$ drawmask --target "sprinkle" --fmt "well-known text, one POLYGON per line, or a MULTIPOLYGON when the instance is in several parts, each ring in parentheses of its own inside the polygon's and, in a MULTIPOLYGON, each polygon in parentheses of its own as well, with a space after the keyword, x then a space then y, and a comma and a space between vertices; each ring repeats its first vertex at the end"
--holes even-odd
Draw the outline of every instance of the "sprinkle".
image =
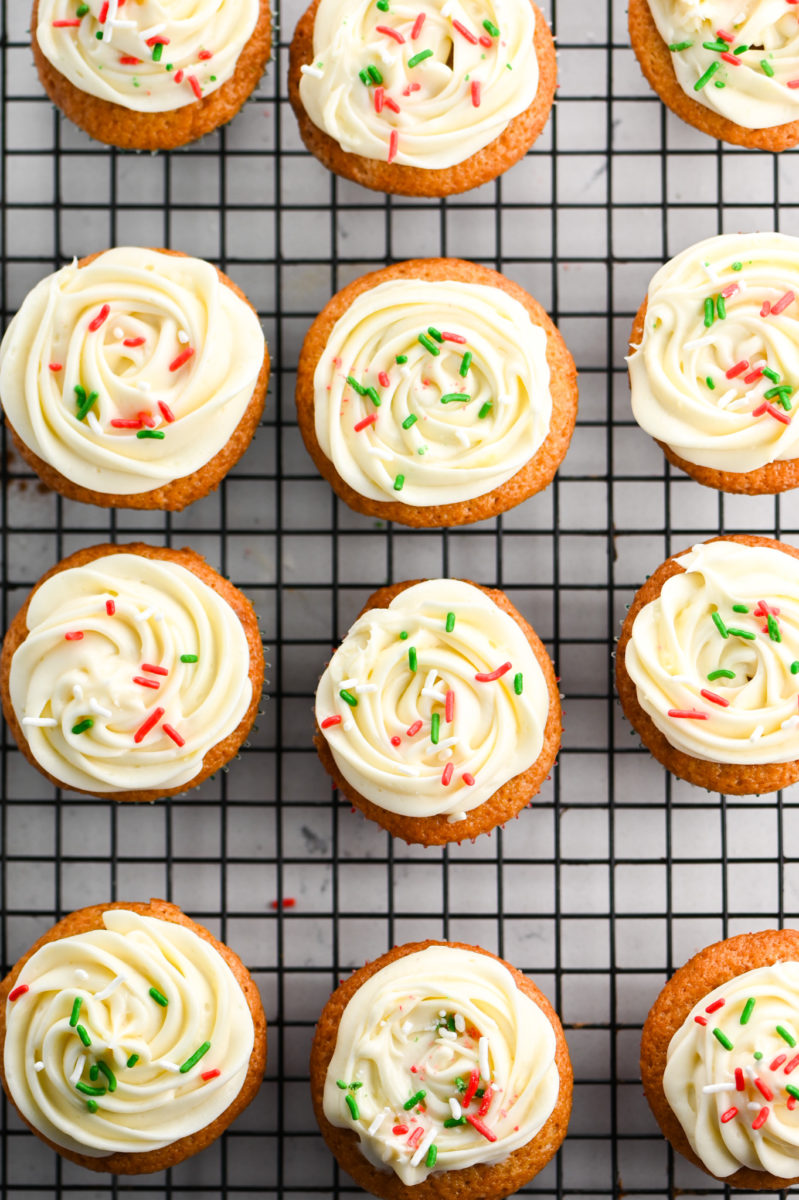
POLYGON ((724 1032, 719 1028, 717 1027, 712 1030, 713 1035, 726 1050, 732 1051, 734 1048, 732 1043, 724 1032))
POLYGON ((76 735, 78 735, 86 732, 93 727, 94 722, 92 718, 87 717, 73 726, 71 732, 76 735))
POLYGON ((709 297, 704 300, 704 323, 705 327, 709 327, 713 324, 714 318, 714 308, 713 299, 709 297))
MULTIPOLYGON (((700 694, 710 701, 723 707, 729 707, 729 701, 707 689, 702 689, 700 694)), ((709 1007, 706 1011, 710 1012, 715 1010, 709 1007)))
POLYGON ((478 418, 483 419, 491 412, 493 405, 491 401, 486 401, 481 407, 478 413, 478 418))
POLYGON ((449 786, 450 782, 451 782, 454 770, 453 764, 451 762, 446 764, 441 779, 442 786, 449 786))
POLYGON ((410 414, 402 423, 402 428, 407 429, 417 422, 418 418, 415 414, 410 414))
POLYGON ((745 1025, 747 1024, 750 1018, 756 1002, 756 997, 750 997, 747 1001, 742 1012, 740 1020, 740 1024, 745 1025))
POLYGON ((478 1062, 481 1077, 487 1081, 491 1078, 489 1060, 489 1040, 486 1036, 478 1039, 478 1062))
POLYGON ((465 771, 462 776, 463 782, 468 786, 473 786, 475 782, 475 779, 473 775, 465 771))
POLYGON ((416 18, 410 34, 411 40, 416 40, 420 33, 425 20, 425 13, 420 12, 416 18))
POLYGON ((418 1126, 411 1134, 407 1140, 407 1146, 417 1147, 419 1143, 424 1135, 424 1130, 423 1126, 418 1126))
POLYGON ((376 26, 376 32, 381 33, 393 39, 400 44, 405 44, 405 39, 401 33, 397 30, 383 25, 376 26))
POLYGON ((763 1096, 768 1101, 772 1101, 774 1097, 773 1093, 766 1083, 759 1078, 755 1078, 754 1083, 763 1096))
POLYGON ((430 1144, 425 1162, 426 1167, 431 1168, 435 1165, 438 1151, 435 1144, 430 1144))
POLYGON ((669 44, 668 48, 672 52, 678 52, 692 47, 693 43, 689 40, 676 43, 669 44))
POLYGON ((446 692, 445 709, 445 719, 447 723, 451 723, 454 719, 455 697, 454 691, 450 689, 446 692))
POLYGON ((433 49, 427 49, 417 53, 408 60, 407 65, 410 68, 415 67, 428 58, 433 56, 433 49))
POLYGON ((180 660, 182 663, 193 664, 198 662, 198 656, 193 654, 185 654, 180 656, 180 660))
MULTIPOLYGON (((102 1073, 106 1078, 108 1087, 108 1091, 112 1093, 116 1091, 117 1087, 117 1080, 110 1066, 104 1060, 98 1060, 94 1065, 97 1069, 98 1073, 102 1073)), ((90 1072, 90 1077, 94 1078, 98 1077, 90 1072)))
POLYGON ((358 433, 370 425, 376 423, 378 415, 373 413, 364 418, 354 426, 354 431, 358 433))
POLYGON ((445 628, 448 633, 453 632, 455 625, 456 617, 454 612, 448 612, 447 614, 445 628))
POLYGON ((714 1013, 724 1006, 725 1002, 724 998, 719 998, 710 1005, 706 1007, 705 1011, 710 1014, 714 1013))
POLYGON ((34 1070, 38 1073, 45 1069, 45 1063, 42 1061, 37 1061, 33 1063, 34 1070))
POLYGON ((439 743, 440 729, 440 713, 433 713, 431 717, 431 740, 432 744, 436 745, 439 743))
POLYGON ((97 315, 91 322, 88 327, 88 332, 96 332, 104 324, 110 312, 110 305, 106 303, 102 307, 97 315))
POLYGON ((500 29, 489 19, 485 19, 483 22, 483 27, 492 38, 500 37, 500 29))
POLYGON ((106 1094, 108 1089, 104 1087, 97 1087, 89 1085, 79 1081, 75 1085, 76 1089, 82 1093, 89 1096, 101 1096, 106 1094))
POLYGON ((166 437, 164 432, 150 429, 142 429, 137 432, 137 438, 140 439, 162 440, 166 437))
POLYGON ((221 1070, 218 1068, 214 1068, 202 1073, 200 1077, 203 1082, 206 1082, 221 1075, 221 1070))
POLYGON ((456 29, 471 44, 477 44, 478 39, 467 27, 457 20, 453 19, 452 24, 454 29, 456 29))
POLYGON ((25 984, 21 984, 12 990, 8 997, 9 1002, 14 1002, 23 996, 30 990, 29 985, 25 984))
POLYGON ((718 612, 713 612, 711 615, 713 621, 722 637, 725 639, 729 636, 729 632, 724 624, 723 620, 718 612))
POLYGON ((408 659, 409 669, 414 672, 417 670, 418 662, 418 658, 416 648, 412 646, 408 651, 408 659))
POLYGON ((206 1041, 179 1067, 179 1072, 185 1074, 207 1053, 211 1046, 210 1042, 206 1041))
POLYGON ((407 631, 402 631, 399 635, 400 640, 407 640, 408 636, 409 636, 407 631))
POLYGON ((358 703, 357 698, 349 691, 343 688, 339 693, 340 697, 351 707, 356 707, 358 703))
POLYGON ((413 737, 421 730, 423 723, 421 720, 417 720, 407 729, 406 734, 409 737, 413 737))
POLYGON ((24 717, 21 725, 26 726, 42 728, 49 728, 56 727, 58 723, 57 719, 51 718, 24 717))
POLYGON ((752 1124, 752 1130, 759 1130, 765 1123, 769 1115, 769 1108, 765 1105, 759 1112, 755 1120, 752 1124))
POLYGON ((472 105, 476 108, 480 107, 481 99, 481 83, 477 80, 472 80, 470 85, 472 105))
POLYGON ((115 418, 110 421, 110 425, 115 428, 126 428, 137 429, 141 427, 142 421, 139 419, 125 419, 115 418))
POLYGON ((475 680, 482 683, 496 681, 509 671, 512 665, 511 662, 507 662, 490 673, 476 673, 475 680))
POLYGON ((418 336, 418 340, 428 351, 430 353, 436 356, 440 355, 440 348, 424 333, 420 333, 418 336))
POLYGON ((164 401, 159 401, 158 406, 161 413, 164 418, 169 424, 176 420, 175 416, 170 407, 164 401))
POLYGON ((133 682, 140 686, 156 690, 160 688, 160 684, 156 681, 142 676, 133 676, 133 682))
POLYGON ((69 1025, 73 1028, 77 1026, 82 1003, 82 998, 79 996, 74 1000, 70 1018, 69 1025))
POLYGON ((740 361, 726 371, 726 378, 731 379, 741 374, 749 368, 749 361, 744 359, 740 361))
POLYGON ((358 1106, 355 1098, 351 1094, 347 1093, 345 1100, 347 1106, 354 1121, 358 1121, 360 1117, 358 1106))
POLYGON ((139 744, 164 715, 165 709, 161 707, 157 707, 146 719, 134 735, 134 743, 139 744))
POLYGON ((773 1071, 778 1069, 785 1061, 788 1055, 784 1054, 779 1054, 769 1065, 769 1070, 773 1071))
POLYGON ((720 1119, 721 1123, 727 1123, 738 1115, 738 1107, 732 1106, 721 1115, 720 1119))
POLYGON ((426 1095, 426 1091, 423 1089, 417 1092, 408 1099, 403 1105, 404 1110, 408 1111, 422 1102, 426 1095))
POLYGON ((407 355, 397 355, 395 360, 397 364, 402 365, 408 362, 407 355))
POLYGON ((790 1095, 795 1098, 799 1098, 799 1088, 792 1084, 787 1084, 785 1087, 786 1092, 790 1095))
POLYGON ((49 368, 52 372, 56 373, 62 370, 62 364, 54 362, 49 363, 49 368))
POLYGON ((78 641, 83 639, 84 635, 83 631, 75 631, 73 632, 69 632, 65 634, 65 640, 70 641, 78 641))
POLYGON ((110 599, 106 601, 106 611, 109 616, 114 616, 116 609, 114 600, 110 599))
POLYGON ((490 1142, 495 1142, 497 1138, 496 1134, 486 1126, 482 1120, 478 1117, 470 1114, 466 1114, 466 1120, 483 1136, 490 1142))
POLYGON ((790 1032, 782 1025, 776 1025, 776 1031, 778 1034, 791 1048, 795 1047, 797 1043, 796 1040, 790 1032))
POLYGON ((90 1036, 84 1026, 79 1023, 76 1027, 76 1031, 83 1045, 88 1048, 92 1044, 90 1036))
POLYGON ((166 1007, 168 1004, 168 1000, 166 996, 153 986, 149 990, 149 994, 156 1003, 162 1007, 166 1007))
POLYGON ((372 82, 376 84, 383 84, 383 78, 382 74, 376 66, 370 64, 367 68, 367 73, 372 82))
POLYGON ((451 1128, 463 1125, 466 1123, 466 1117, 462 1115, 458 1118, 448 1118, 444 1120, 443 1125, 444 1128, 451 1128))
POLYGON ((390 379, 388 375, 385 371, 381 371, 378 376, 378 379, 382 387, 390 387, 390 379))
POLYGON ((393 129, 390 135, 387 160, 390 164, 395 159, 398 149, 398 133, 396 129, 393 129))
POLYGON ((402 474, 398 474, 395 478, 394 482, 393 487, 395 491, 401 491, 404 485, 405 481, 405 476, 402 474))
POLYGON ((745 1081, 743 1071, 740 1067, 735 1069, 735 1083, 737 1091, 742 1092, 745 1090, 745 1081))
POLYGON ((184 351, 175 358, 169 366, 169 371, 173 373, 180 369, 184 365, 195 355, 195 349, 188 347, 184 351))
POLYGON ((326 729, 342 723, 342 717, 338 715, 334 715, 326 718, 321 722, 320 729, 326 729))
POLYGON ((80 19, 61 19, 57 20, 53 20, 51 24, 53 28, 66 28, 79 27, 81 23, 80 19))
POLYGON ((767 627, 770 640, 777 642, 782 642, 781 634, 775 618, 769 613, 767 616, 767 627))
POLYGON ((390 741, 392 746, 397 747, 401 745, 401 737, 396 735, 391 737, 390 741))

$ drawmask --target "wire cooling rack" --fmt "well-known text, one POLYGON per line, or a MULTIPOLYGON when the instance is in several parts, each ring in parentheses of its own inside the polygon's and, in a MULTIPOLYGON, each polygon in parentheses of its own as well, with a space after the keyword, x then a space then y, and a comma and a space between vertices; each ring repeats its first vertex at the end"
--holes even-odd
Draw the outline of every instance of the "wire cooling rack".
POLYGON ((612 643, 635 588, 669 553, 720 531, 755 531, 799 541, 799 497, 722 497, 668 468, 656 446, 631 421, 623 357, 630 323, 657 265, 692 241, 722 231, 778 228, 799 234, 799 158, 723 148, 669 115, 643 82, 627 42, 624 0, 549 0, 560 49, 559 103, 534 151, 499 181, 447 202, 386 198, 333 178, 302 149, 286 96, 287 45, 304 0, 291 0, 283 11, 280 45, 260 90, 229 128, 180 153, 150 156, 119 153, 92 143, 53 111, 36 78, 28 43, 28 0, 2 0, 2 309, 7 321, 32 285, 67 259, 119 244, 168 246, 211 259, 228 271, 261 310, 274 364, 266 417, 252 448, 217 493, 179 515, 112 512, 68 502, 44 490, 8 446, 4 447, 1 534, 4 625, 42 572, 77 547, 108 539, 193 546, 246 591, 258 607, 270 664, 264 714, 239 762, 183 799, 126 807, 55 791, 25 763, 6 732, 2 746, 2 958, 6 968, 59 916, 89 903, 160 896, 172 899, 239 951, 260 984, 271 1026, 268 1077, 257 1101, 215 1146, 167 1174, 117 1181, 81 1171, 43 1148, 5 1105, 0 1151, 0 1191, 11 1200, 80 1197, 356 1197, 316 1132, 306 1083, 313 1023, 338 977, 397 942, 429 936, 473 941, 504 955, 535 978, 563 1014, 577 1079, 571 1131, 561 1155, 524 1191, 535 1196, 633 1197, 723 1189, 668 1152, 641 1097, 637 1065, 639 1027, 666 974, 697 948, 727 934, 796 920, 799 903, 799 819, 796 791, 760 799, 728 799, 675 782, 641 749, 620 714, 612 689, 612 643), (529 289, 557 320, 581 370, 581 411, 572 446, 555 485, 502 518, 452 531, 411 532, 356 515, 335 501, 303 451, 293 412, 293 374, 304 330, 335 289, 394 258, 457 254, 497 267, 529 289), (393 841, 336 797, 313 752, 311 699, 320 668, 371 590, 390 581, 440 573, 503 587, 547 642, 562 675, 566 729, 558 767, 532 807, 506 828, 473 844, 426 850, 393 841))

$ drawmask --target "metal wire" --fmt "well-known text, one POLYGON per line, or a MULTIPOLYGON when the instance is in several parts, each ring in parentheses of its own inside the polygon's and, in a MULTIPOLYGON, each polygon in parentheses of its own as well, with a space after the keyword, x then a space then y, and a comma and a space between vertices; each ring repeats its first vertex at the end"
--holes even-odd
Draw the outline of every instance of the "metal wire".
POLYGON ((118 244, 164 245, 211 259, 232 275, 260 308, 274 361, 267 415, 253 447, 216 494, 178 515, 111 512, 71 503, 47 492, 4 441, 1 537, 4 626, 38 577, 65 553, 102 540, 190 544, 246 591, 258 607, 270 665, 264 715, 241 759, 195 793, 150 807, 120 806, 53 790, 24 762, 6 731, 2 745, 0 958, 5 969, 57 918, 83 904, 156 895, 172 899, 238 949, 261 985, 271 1026, 268 1076, 257 1102, 214 1147, 165 1175, 124 1180, 90 1176, 40 1147, 4 1101, 0 1134, 0 1190, 4 1197, 340 1197, 360 1195, 338 1170, 316 1131, 308 1095, 307 1058, 314 1021, 339 977, 397 942, 431 936, 478 943, 505 955, 539 982, 563 1016, 578 1079, 571 1133, 558 1159, 523 1191, 539 1196, 667 1195, 674 1189, 725 1191, 668 1152, 641 1097, 637 1065, 639 1027, 666 974, 697 948, 720 936, 797 919, 799 824, 796 795, 737 799, 705 794, 669 778, 630 735, 613 696, 611 650, 624 609, 642 580, 669 553, 719 531, 757 531, 798 541, 798 498, 724 498, 672 471, 630 418, 623 354, 632 317, 659 262, 703 235, 757 227, 799 232, 799 210, 793 204, 799 159, 722 147, 669 116, 644 84, 627 44, 624 0, 600 0, 589 6, 552 0, 547 10, 559 39, 560 90, 550 125, 528 157, 497 183, 445 202, 382 197, 333 178, 302 150, 286 94, 287 45, 302 2, 283 10, 281 42, 261 88, 232 125, 184 152, 137 157, 95 145, 53 112, 35 77, 28 43, 28 5, 2 0, 1 304, 7 322, 33 283, 67 259, 118 244), (582 409, 570 452, 554 486, 502 518, 460 530, 415 532, 359 517, 334 500, 302 449, 293 410, 293 373, 304 330, 331 293, 362 272, 408 256, 455 254, 492 265, 522 283, 549 309, 579 361, 582 409), (423 574, 461 575, 504 588, 544 637, 562 674, 567 728, 558 767, 531 808, 504 830, 467 845, 425 851, 392 841, 333 794, 310 743, 312 690, 328 654, 375 586, 423 574))

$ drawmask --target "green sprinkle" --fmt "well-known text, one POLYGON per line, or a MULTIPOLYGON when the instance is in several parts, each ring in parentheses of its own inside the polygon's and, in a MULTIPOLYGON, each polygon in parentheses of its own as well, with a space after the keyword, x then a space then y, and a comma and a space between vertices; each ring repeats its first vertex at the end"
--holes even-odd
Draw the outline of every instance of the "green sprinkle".
POLYGON ((163 43, 156 43, 153 48, 152 56, 152 60, 156 62, 160 62, 163 54, 163 43))
POLYGON ((791 1084, 787 1084, 785 1087, 786 1092, 796 1098, 799 1098, 799 1088, 795 1085, 791 1084))
POLYGON ((78 403, 81 404, 85 402, 87 394, 84 388, 80 385, 75 385, 74 389, 78 403))
POLYGON ((523 691, 523 673, 517 673, 514 678, 514 690, 516 695, 521 695, 523 691))
POLYGON ((731 1051, 735 1048, 732 1043, 724 1032, 719 1028, 717 1027, 712 1030, 713 1035, 726 1050, 731 1051))
MULTIPOLYGON (((462 1116, 459 1118, 448 1118, 444 1120, 443 1125, 444 1128, 451 1128, 466 1124, 466 1118, 462 1116)), ((466 1090, 465 1089, 458 1089, 460 1090, 466 1090)))
POLYGON ((416 423, 418 419, 415 414, 410 414, 402 423, 402 429, 409 429, 412 425, 416 423))
POLYGON ((704 324, 707 329, 713 324, 714 318, 714 303, 712 297, 707 297, 704 302, 704 324))
POLYGON ((397 492, 401 491, 404 485, 405 481, 405 476, 402 474, 398 474, 395 478, 393 486, 394 490, 397 492))
POLYGON ((162 1007, 166 1007, 168 1004, 168 1000, 166 996, 153 986, 149 990, 149 994, 156 1003, 162 1007))
POLYGON ((791 385, 784 384, 780 385, 776 385, 764 392, 764 399, 769 400, 777 396, 779 404, 784 405, 787 400, 789 409, 791 405, 789 397, 793 389, 791 385))
POLYGON ((728 630, 729 635, 740 637, 749 640, 755 640, 756 635, 754 633, 736 628, 729 627, 728 630))
POLYGON ((717 312, 719 319, 726 319, 726 302, 723 296, 719 295, 717 299, 717 312))
POLYGON ((354 1097, 348 1093, 345 1097, 345 1101, 353 1120, 358 1121, 360 1116, 357 1103, 354 1097))
POLYGON ((483 419, 488 416, 492 409, 493 405, 491 401, 486 401, 480 409, 478 413, 478 418, 483 419))
POLYGON ((799 661, 794 660, 791 664, 790 670, 791 674, 795 674, 799 673, 799 661))
POLYGON ((497 37, 501 34, 499 28, 489 19, 485 19, 483 22, 483 27, 491 37, 497 37))
POLYGON ((778 1034, 791 1048, 795 1047, 797 1043, 796 1040, 790 1032, 782 1025, 776 1025, 776 1031, 778 1034))
POLYGON ((459 1092, 465 1092, 467 1086, 465 1081, 462 1076, 455 1077, 455 1083, 456 1087, 459 1092))
POLYGON ((422 446, 418 448, 417 453, 419 455, 424 455, 426 452, 428 448, 427 446, 422 446))
POLYGON ((710 615, 712 615, 712 619, 722 637, 727 640, 729 632, 723 621, 723 620, 718 612, 715 612, 710 615))
POLYGON ((429 1147, 425 1162, 426 1167, 432 1167, 435 1165, 437 1157, 437 1146, 433 1143, 429 1147))
POLYGON ((75 1085, 77 1090, 86 1095, 93 1096, 101 1096, 106 1094, 107 1090, 105 1087, 97 1087, 86 1084, 82 1082, 77 1082, 75 1085))
POLYGON ((76 1031, 82 1043, 85 1047, 89 1047, 92 1044, 90 1036, 84 1026, 79 1023, 76 1027, 76 1031))
POLYGON ((367 394, 367 389, 362 385, 352 376, 347 376, 346 379, 347 384, 359 395, 364 396, 367 394))
POLYGON ((766 59, 760 60, 760 64, 765 74, 769 77, 774 77, 774 71, 770 64, 766 59))
POLYGON ((418 661, 416 648, 412 646, 408 651, 408 655, 409 669, 414 672, 417 670, 418 661))
POLYGON ((710 681, 713 681, 721 677, 734 679, 736 674, 732 671, 727 669, 719 668, 709 673, 706 678, 710 681))
POLYGON ((439 743, 440 729, 440 713, 434 712, 431 716, 431 741, 433 745, 437 745, 439 743))
POLYGON ((741 270, 743 265, 741 261, 737 261, 731 264, 731 269, 737 272, 741 270))
POLYGON ((668 48, 672 52, 679 52, 689 48, 694 44, 690 41, 684 41, 670 44, 668 48))
POLYGON ((96 40, 102 40, 103 36, 103 35, 102 31, 98 31, 95 35, 96 40))
POLYGON ((407 64, 409 68, 415 67, 428 58, 433 56, 433 50, 427 49, 417 53, 408 60, 407 64))
POLYGON ((753 1056, 756 1061, 760 1061, 763 1057, 763 1053, 759 1051, 755 1051, 753 1055, 753 1056))
POLYGON ((712 51, 719 52, 719 53, 728 51, 728 44, 720 39, 714 42, 702 42, 703 47, 712 51))
MULTIPOLYGON (((424 333, 420 333, 417 340, 432 354, 436 356, 440 355, 440 348, 424 333)), ((408 65, 413 65, 410 61, 408 65)), ((431 51, 426 52, 432 54, 432 51, 431 51)))
POLYGON ((363 1081, 356 1081, 349 1084, 349 1089, 353 1091, 360 1089, 363 1085, 363 1081))
POLYGON ((401 365, 407 363, 408 359, 407 355, 397 355, 395 360, 397 364, 401 365))
POLYGON ((138 431, 136 435, 138 439, 163 440, 166 434, 162 431, 150 429, 143 429, 138 431))
POLYGON ((92 1064, 89 1073, 91 1081, 96 1081, 99 1075, 99 1064, 96 1062, 92 1064))
POLYGON ((336 1085, 339 1089, 343 1090, 347 1090, 348 1084, 343 1080, 337 1080, 336 1085))
POLYGON ((89 5, 85 3, 81 3, 76 10, 76 15, 81 18, 89 12, 89 5))
POLYGON ((430 326, 427 331, 430 336, 437 342, 442 345, 444 340, 442 334, 436 327, 430 326))
POLYGON ((74 1028, 78 1024, 79 1015, 82 1004, 82 997, 76 997, 73 1004, 69 1025, 74 1028))
POLYGON ((445 629, 449 633, 453 632, 455 626, 456 618, 454 611, 447 613, 445 629))
POLYGON ((474 354, 470 351, 466 351, 463 355, 461 365, 459 369, 459 373, 461 377, 465 378, 467 374, 474 354))
POLYGON ((100 1060, 95 1064, 99 1071, 106 1077, 108 1084, 108 1091, 112 1093, 117 1089, 117 1080, 112 1070, 105 1061, 100 1060))
POLYGON ((762 370, 762 374, 773 382, 778 384, 780 381, 780 375, 770 367, 764 367, 762 370))
POLYGON ((140 1056, 134 1053, 135 1054, 131 1054, 126 1063, 127 1068, 133 1068, 139 1060, 140 1056))
POLYGON ((193 654, 185 654, 180 656, 180 662, 185 663, 193 664, 198 662, 198 656, 193 654))
POLYGON ((211 1047, 211 1043, 206 1041, 179 1067, 180 1073, 186 1073, 199 1062, 202 1057, 206 1054, 211 1047))
POLYGON ((741 604, 735 604, 731 607, 733 611, 739 613, 748 613, 748 606, 741 604))
POLYGON ((740 1024, 745 1025, 748 1023, 756 1003, 755 997, 750 997, 747 1001, 742 1012, 740 1019, 740 1024))
POLYGON ((78 421, 83 421, 94 405, 99 395, 97 392, 91 392, 79 405, 77 409, 76 416, 78 421))
POLYGON ((409 636, 407 631, 404 631, 400 632, 399 636, 401 640, 407 640, 408 636, 409 636))
POLYGON ((367 67, 367 71, 370 78, 374 83, 379 85, 383 83, 383 76, 379 69, 371 64, 367 67))
POLYGON ((376 408, 381 405, 381 400, 379 395, 374 387, 368 387, 364 394, 372 401, 376 408))
POLYGON ((485 1094, 485 1088, 478 1088, 475 1094, 476 1098, 482 1099, 485 1094))
POLYGON ((74 726, 72 728, 71 732, 76 735, 86 732, 93 727, 94 722, 92 718, 85 718, 74 726))
POLYGON ((408 1111, 423 1101, 426 1095, 426 1091, 422 1089, 410 1097, 403 1105, 404 1110, 408 1111))
POLYGON ((736 56, 747 52, 750 48, 748 44, 742 44, 739 46, 734 48, 733 52, 736 56))
POLYGON ((361 81, 365 86, 369 86, 370 82, 370 79, 365 69, 363 69, 358 72, 359 77, 361 81))
POLYGON ((725 82, 721 80, 717 80, 713 83, 715 88, 722 89, 726 87, 725 82))
POLYGON ((385 12, 389 12, 389 5, 388 0, 377 0, 377 7, 380 11, 385 12))
POLYGON ((447 1017, 447 1027, 450 1032, 455 1032, 456 1030, 454 1014, 449 1014, 447 1017))
POLYGON ((693 86, 695 91, 699 91, 708 83, 715 73, 719 70, 720 64, 718 61, 714 61, 700 77, 693 86))
POLYGON ((342 689, 339 694, 342 699, 351 707, 356 707, 358 703, 357 698, 349 691, 342 689))
POLYGON ((86 1107, 90 1113, 96 1113, 98 1110, 98 1105, 96 1101, 92 1099, 88 1099, 86 1103, 86 1107))
POLYGON ((781 633, 778 625, 772 614, 767 614, 767 627, 770 640, 774 642, 781 642, 781 633))
POLYGON ((165 68, 168 72, 174 70, 174 65, 171 63, 167 63, 165 68))
POLYGON ((452 402, 467 402, 471 400, 471 396, 464 393, 448 393, 441 396, 441 403, 444 404, 452 402))
POLYGON ((710 376, 708 376, 705 381, 707 386, 710 390, 715 390, 715 384, 710 376))

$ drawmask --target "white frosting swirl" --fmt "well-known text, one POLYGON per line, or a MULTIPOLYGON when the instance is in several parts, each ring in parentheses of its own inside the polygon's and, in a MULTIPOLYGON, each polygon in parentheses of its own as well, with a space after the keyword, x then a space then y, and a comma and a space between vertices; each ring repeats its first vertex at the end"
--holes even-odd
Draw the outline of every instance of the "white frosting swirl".
POLYGON ((790 762, 799 758, 799 674, 792 673, 792 665, 799 661, 799 559, 772 547, 719 540, 695 546, 676 560, 685 571, 666 580, 659 596, 638 611, 625 654, 625 669, 636 686, 639 703, 673 747, 693 757, 719 763, 764 764, 790 762))
POLYGON ((671 60, 679 85, 687 96, 744 128, 757 129, 779 126, 799 119, 799 28, 795 8, 788 0, 648 0, 660 35, 672 51, 671 60), (714 68, 708 78, 705 73, 714 68))
POLYGON ((377 1169, 392 1169, 407 1187, 421 1182, 431 1173, 501 1162, 536 1136, 552 1113, 560 1088, 554 1028, 537 1004, 519 988, 505 964, 472 950, 438 945, 403 957, 382 968, 358 988, 342 1015, 324 1089, 324 1115, 331 1124, 357 1131, 362 1153, 377 1169), (445 1127, 459 1110, 477 1119, 491 1135, 490 1139, 468 1121, 445 1127), (465 1104, 473 1071, 484 1094, 465 1104), (406 1101, 423 1091, 422 1103, 408 1108, 406 1101), (358 1117, 345 1097, 351 1097, 358 1117))
POLYGON ((772 462, 799 458, 799 427, 792 398, 799 383, 799 238, 767 232, 757 234, 716 236, 688 248, 658 270, 649 287, 642 342, 629 359, 633 414, 642 428, 691 463, 723 471, 748 473, 772 462), (718 316, 719 296, 726 316, 718 316), (710 315, 706 315, 706 301, 710 300, 710 315))
POLYGON ((248 709, 252 695, 249 648, 242 624, 228 603, 196 575, 176 562, 120 552, 57 573, 36 590, 27 612, 28 635, 12 657, 9 680, 11 704, 38 765, 68 786, 96 793, 175 788, 190 782, 200 771, 206 753, 237 728, 248 709), (146 734, 135 740, 143 725, 159 710, 161 714, 146 734), (183 656, 197 657, 197 662, 181 662, 183 656))
POLYGON ((221 281, 215 268, 203 260, 138 248, 117 248, 105 252, 84 268, 75 263, 42 280, 29 294, 7 330, 0 349, 0 398, 11 425, 28 447, 72 482, 96 492, 127 495, 151 490, 201 469, 230 439, 250 402, 264 359, 264 338, 256 313, 221 281), (96 400, 84 415, 80 405, 95 392, 96 400))
POLYGON ((785 1089, 799 1082, 797 1043, 799 1036, 799 962, 783 962, 739 974, 704 997, 692 1010, 669 1043, 667 1064, 663 1077, 663 1090, 696 1155, 713 1175, 724 1179, 742 1167, 790 1179, 799 1175, 799 1110, 795 1096, 785 1089))
POLYGON ((4 1066, 9 1093, 22 1114, 40 1133, 60 1147, 92 1157, 153 1151, 204 1128, 228 1108, 244 1084, 254 1043, 254 1025, 246 999, 231 969, 215 948, 186 926, 116 908, 103 913, 104 928, 60 938, 41 947, 22 968, 11 996, 24 986, 27 991, 7 1003, 4 1066), (206 1042, 211 1044, 193 1066, 180 1070, 206 1042))
POLYGON ((531 106, 538 90, 539 70, 534 44, 536 14, 529 0, 391 0, 389 11, 381 11, 372 0, 321 0, 314 20, 313 61, 301 67, 300 98, 311 121, 337 142, 346 152, 420 168, 441 169, 461 163, 500 136, 512 119, 531 106))
POLYGON ((462 282, 395 279, 360 294, 335 324, 314 374, 315 432, 319 445, 344 480, 361 495, 384 502, 399 500, 412 506, 455 503, 481 496, 504 484, 534 456, 549 432, 552 410, 545 330, 534 324, 523 305, 499 288, 462 282), (348 379, 365 388, 373 388, 380 401, 379 408, 368 394, 361 396, 348 379), (427 332, 431 327, 445 337, 440 343, 427 332), (462 391, 464 402, 448 399, 462 391))
POLYGON ((342 775, 359 794, 385 810, 411 817, 429 817, 446 814, 455 822, 492 796, 503 784, 532 765, 541 752, 549 708, 547 681, 520 626, 478 587, 455 579, 436 579, 411 586, 394 598, 388 608, 372 608, 355 622, 323 674, 316 693, 316 717, 342 775), (484 682, 476 677, 504 669, 501 677, 484 682))
POLYGON ((240 54, 253 33, 259 16, 259 0, 98 0, 89 0, 81 6, 74 0, 39 0, 36 40, 45 57, 76 89, 139 113, 155 113, 176 110, 212 94, 234 75, 240 54), (79 18, 77 9, 88 10, 79 18))

